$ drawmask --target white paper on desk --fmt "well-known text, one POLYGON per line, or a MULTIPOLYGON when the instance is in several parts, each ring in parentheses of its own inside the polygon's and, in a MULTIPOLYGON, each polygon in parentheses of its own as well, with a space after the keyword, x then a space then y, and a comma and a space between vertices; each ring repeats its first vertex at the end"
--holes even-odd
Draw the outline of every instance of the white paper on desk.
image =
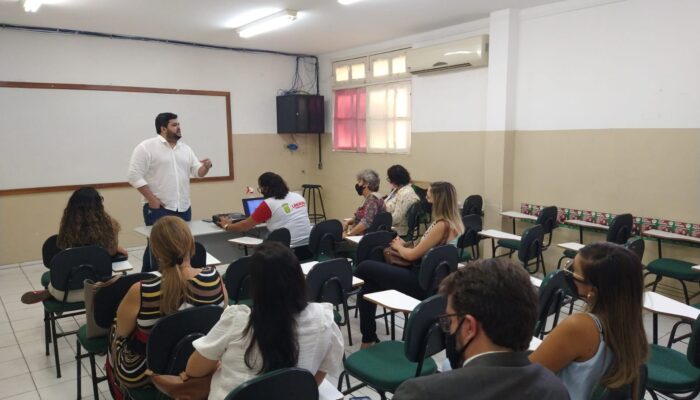
POLYGON ((243 236, 245 237, 233 238, 235 239, 230 239, 229 242, 237 244, 251 246, 255 246, 260 245, 263 241, 262 239, 253 237, 243 236))
POLYGON ((359 244, 359 243, 362 238, 362 236, 347 236, 346 239, 352 242, 359 244))
POLYGON ((133 270, 133 268, 131 264, 130 264, 128 260, 112 263, 112 271, 115 272, 121 272, 133 270))
POLYGON ((343 399, 343 394, 336 389, 326 378, 318 388, 319 392, 319 400, 336 400, 343 399))

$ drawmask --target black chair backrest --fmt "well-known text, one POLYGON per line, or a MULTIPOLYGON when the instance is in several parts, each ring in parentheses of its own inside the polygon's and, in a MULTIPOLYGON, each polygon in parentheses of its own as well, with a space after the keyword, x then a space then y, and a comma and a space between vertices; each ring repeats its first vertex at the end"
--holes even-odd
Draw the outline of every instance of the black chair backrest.
POLYGON ((368 233, 380 231, 390 231, 392 226, 392 218, 391 213, 384 211, 376 214, 370 226, 366 229, 365 233, 368 233))
POLYGON ((696 368, 700 368, 700 315, 697 319, 692 322, 692 326, 691 335, 688 344, 686 355, 689 362, 696 368))
POLYGON ((457 243, 457 247, 462 248, 478 245, 480 240, 478 233, 483 229, 481 216, 477 214, 470 214, 462 217, 463 222, 465 230, 463 234, 459 238, 457 243))
POLYGON ((558 208, 555 206, 549 206, 541 209, 539 214, 535 223, 542 226, 545 234, 549 234, 558 226, 557 220, 558 208))
POLYGON ((538 316, 533 336, 540 336, 545 327, 548 317, 560 311, 563 301, 566 296, 577 297, 577 289, 571 286, 567 280, 564 271, 557 271, 547 275, 543 280, 539 290, 538 316))
POLYGON ((621 214, 614 217, 610 224, 609 230, 607 234, 606 241, 617 244, 622 245, 628 240, 631 235, 633 226, 633 215, 629 214, 621 214))
POLYGON ((427 199, 427 190, 413 184, 412 183, 412 187, 414 191, 419 198, 422 210, 424 214, 430 215, 432 211, 432 205, 427 199))
POLYGON ((43 263, 46 268, 50 268, 50 263, 54 256, 61 251, 57 246, 57 235, 53 235, 46 239, 42 246, 42 257, 43 263))
POLYGON ((107 279, 112 276, 112 264, 111 259, 108 253, 104 248, 97 246, 85 246, 66 249, 60 252, 54 256, 50 263, 50 274, 51 284, 55 289, 66 292, 84 288, 84 280, 88 279, 95 282, 107 279))
POLYGON ((117 309, 122 300, 128 291, 135 283, 155 277, 150 273, 137 273, 122 276, 111 284, 107 286, 100 288, 95 295, 94 300, 94 319, 96 324, 105 329, 110 328, 116 315, 117 309))
POLYGON ((318 400, 319 393, 317 385, 313 375, 306 369, 296 368, 290 368, 280 369, 260 375, 248 381, 241 384, 228 394, 224 400, 249 400, 272 399, 299 400, 318 400))
POLYGON ((270 232, 264 241, 267 242, 273 241, 278 242, 282 244, 287 247, 290 247, 291 239, 290 231, 286 228, 280 228, 270 232))
POLYGON ((330 257, 335 257, 335 243, 342 241, 342 225, 340 221, 336 220, 326 220, 320 222, 313 226, 310 233, 308 246, 310 251, 316 260, 323 255, 330 257))
POLYGON ((320 262, 312 267, 306 277, 308 296, 308 300, 312 302, 327 302, 336 305, 343 304, 345 298, 345 294, 352 290, 352 268, 348 260, 344 258, 338 258, 336 259, 320 262))
POLYGON ((483 201, 482 196, 478 195, 469 195, 465 200, 463 204, 462 211, 462 217, 473 214, 482 215, 483 201))
POLYGON ((632 251, 638 257, 640 262, 642 262, 645 249, 645 244, 643 238, 639 237, 632 237, 625 243, 624 247, 632 251))
POLYGON ((148 368, 158 374, 178 374, 185 370, 188 359, 194 350, 191 343, 198 338, 207 334, 218 321, 224 308, 216 306, 201 306, 183 310, 161 318, 155 325, 150 334, 147 345, 147 360, 148 368))
POLYGON ((406 236, 407 240, 415 240, 418 238, 418 234, 421 217, 423 211, 421 206, 420 201, 416 201, 409 207, 406 214, 407 228, 407 232, 406 236))
POLYGON ((405 336, 404 352, 407 359, 413 362, 418 362, 443 350, 445 347, 444 335, 439 326, 438 320, 438 316, 445 313, 447 301, 446 297, 441 295, 434 295, 424 300, 414 308, 410 314, 406 323, 405 336))
POLYGON ((195 252, 191 259, 191 266, 197 268, 201 268, 206 266, 206 258, 207 252, 204 246, 200 242, 195 242, 195 252))
POLYGON ((379 232, 366 233, 361 239, 357 247, 355 259, 354 261, 356 266, 363 261, 369 259, 377 261, 384 261, 383 249, 389 246, 396 234, 394 232, 384 231, 377 231, 379 232))
POLYGON ((422 260, 419 271, 419 284, 422 289, 427 291, 431 295, 437 292, 440 282, 449 274, 457 270, 458 258, 458 251, 456 247, 452 245, 442 245, 429 250, 422 260))
POLYGON ((250 256, 244 256, 234 261, 228 266, 224 276, 224 282, 230 302, 239 302, 240 300, 250 298, 250 283, 249 268, 250 256))
POLYGON ((533 225, 524 231, 521 237, 521 244, 518 253, 518 259, 525 264, 531 260, 541 255, 544 238, 544 228, 540 225, 533 225))

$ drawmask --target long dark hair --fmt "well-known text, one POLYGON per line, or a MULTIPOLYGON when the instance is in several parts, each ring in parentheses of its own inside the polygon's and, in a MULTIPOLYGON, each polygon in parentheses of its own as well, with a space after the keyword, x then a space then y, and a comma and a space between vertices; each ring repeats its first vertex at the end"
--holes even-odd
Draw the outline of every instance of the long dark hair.
POLYGON ((119 226, 104 209, 102 196, 92 187, 82 187, 72 194, 64 211, 60 224, 57 242, 58 248, 63 249, 82 246, 93 245, 101 246, 112 254, 116 251, 119 226))
POLYGON ((588 311, 600 318, 604 330, 605 341, 615 356, 612 364, 603 377, 601 382, 607 387, 618 388, 625 384, 633 383, 635 391, 641 365, 646 362, 648 345, 644 329, 642 316, 643 298, 643 266, 636 255, 622 246, 606 242, 600 242, 585 246, 579 253, 583 277, 595 290, 595 294, 588 302, 588 311))
POLYGON ((296 327, 296 318, 307 306, 306 282, 299 262, 292 251, 282 244, 275 242, 266 242, 257 247, 250 260, 251 293, 253 304, 249 320, 243 332, 244 336, 251 337, 244 358, 246 366, 252 370, 255 363, 255 352, 256 346, 262 356, 262 366, 259 372, 260 374, 283 368, 296 366, 298 360, 299 348, 296 327))

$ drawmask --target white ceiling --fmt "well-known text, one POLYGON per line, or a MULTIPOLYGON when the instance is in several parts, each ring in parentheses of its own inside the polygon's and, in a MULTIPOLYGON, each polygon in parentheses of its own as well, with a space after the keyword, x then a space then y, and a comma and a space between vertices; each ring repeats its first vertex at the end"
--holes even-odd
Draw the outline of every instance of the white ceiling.
POLYGON ((507 8, 525 8, 554 2, 559 0, 367 0, 345 7, 334 0, 47 0, 37 13, 25 13, 18 0, 0 0, 0 23, 92 31, 170 39, 236 47, 254 48, 317 55, 388 40, 487 17, 490 12, 507 8), (240 39, 231 27, 232 21, 242 14, 253 12, 261 8, 293 9, 299 11, 298 20, 286 28, 248 39, 240 39))

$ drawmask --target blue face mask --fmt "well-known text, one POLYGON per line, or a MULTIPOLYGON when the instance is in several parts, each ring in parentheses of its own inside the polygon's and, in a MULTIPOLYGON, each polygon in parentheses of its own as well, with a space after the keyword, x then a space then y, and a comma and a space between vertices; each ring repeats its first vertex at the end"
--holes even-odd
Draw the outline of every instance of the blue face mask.
POLYGON ((471 338, 458 350, 457 335, 465 318, 463 316, 454 333, 446 334, 446 354, 449 361, 452 369, 456 369, 461 367, 463 362, 463 353, 474 338, 471 338))

